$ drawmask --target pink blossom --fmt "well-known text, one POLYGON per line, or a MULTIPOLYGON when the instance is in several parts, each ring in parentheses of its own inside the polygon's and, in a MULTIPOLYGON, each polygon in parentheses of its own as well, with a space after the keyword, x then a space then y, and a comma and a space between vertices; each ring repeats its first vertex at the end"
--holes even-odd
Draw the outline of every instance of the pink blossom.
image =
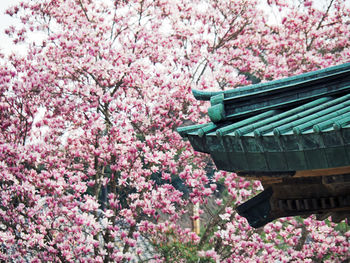
MULTIPOLYGON (((313 217, 302 219, 284 218, 266 225, 263 229, 255 230, 235 210, 235 205, 263 190, 260 182, 247 180, 234 173, 216 171, 208 157, 197 152, 176 131, 177 127, 191 123, 207 123, 207 104, 194 99, 190 89, 213 90, 229 89, 251 84, 244 72, 264 81, 286 77, 349 61, 349 11, 345 0, 330 1, 330 9, 314 6, 312 1, 304 1, 302 5, 292 1, 272 0, 261 9, 262 1, 246 0, 191 1, 187 0, 159 1, 146 0, 142 1, 57 1, 44 0, 40 1, 23 1, 7 10, 8 15, 17 17, 20 25, 10 27, 4 32, 17 44, 23 43, 27 47, 26 54, 0 54, 0 195, 0 261, 21 261, 46 262, 67 261, 92 262, 137 260, 146 254, 141 241, 147 240, 152 249, 151 259, 155 262, 165 261, 164 246, 181 245, 189 251, 218 262, 309 262, 313 260, 336 262, 344 261, 349 255, 349 231, 330 223, 316 221, 313 217), (189 227, 193 218, 201 221, 201 234, 197 235, 189 227), (200 205, 199 216, 191 216, 190 207, 194 204, 200 205), (31 33, 43 35, 43 39, 30 44, 31 33), (271 13, 276 14, 280 21, 271 22, 271 13), (297 244, 303 241, 302 250, 297 249, 297 244), (304 242, 302 236, 305 227, 307 235, 304 242), (213 229, 204 230, 213 221, 213 229)), ((175 255, 178 262, 185 261, 185 255, 175 255)))

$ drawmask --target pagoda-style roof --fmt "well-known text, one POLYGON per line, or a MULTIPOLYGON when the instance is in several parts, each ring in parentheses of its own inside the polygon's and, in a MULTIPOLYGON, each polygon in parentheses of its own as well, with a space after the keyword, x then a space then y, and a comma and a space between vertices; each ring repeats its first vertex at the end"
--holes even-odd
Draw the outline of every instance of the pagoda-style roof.
POLYGON ((210 153, 218 169, 236 172, 241 171, 289 171, 328 168, 350 165, 350 63, 300 75, 295 77, 239 88, 218 93, 209 93, 194 91, 195 97, 201 100, 211 100, 211 107, 207 110, 212 123, 179 128, 178 130, 183 137, 187 137, 196 151, 210 153))
MULTIPOLYGON (((235 172, 242 176, 252 176, 259 179, 270 177, 286 177, 308 173, 304 171, 335 169, 342 167, 342 172, 334 172, 333 174, 350 174, 350 63, 340 65, 284 79, 218 92, 192 91, 198 100, 210 100, 211 106, 208 111, 211 122, 206 124, 182 127, 177 130, 184 138, 188 138, 195 150, 210 154, 218 169, 235 172), (349 167, 344 173, 344 167, 349 167)), ((293 196, 295 200, 312 199, 312 196, 293 196)), ((272 186, 276 188, 277 184, 270 184, 261 180, 265 188, 272 186)), ((328 172, 318 172, 317 176, 328 176, 332 174, 328 172)), ((331 190, 327 195, 318 197, 327 198, 335 195, 331 190)), ((342 196, 350 192, 350 188, 341 191, 342 196)), ((317 213, 319 206, 307 213, 317 213)), ((321 189, 313 187, 316 194, 321 189)), ((283 196, 278 200, 285 200, 283 196)), ((267 191, 263 196, 268 196, 267 191)), ((289 179, 289 185, 293 185, 289 179)))

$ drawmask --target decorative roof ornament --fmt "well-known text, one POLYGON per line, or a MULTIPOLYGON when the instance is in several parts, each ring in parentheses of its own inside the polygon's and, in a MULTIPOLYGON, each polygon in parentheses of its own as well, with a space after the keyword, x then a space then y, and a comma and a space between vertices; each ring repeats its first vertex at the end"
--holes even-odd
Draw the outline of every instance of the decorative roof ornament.
POLYGON ((279 80, 247 86, 220 92, 192 91, 197 100, 210 100, 212 106, 207 110, 211 123, 177 128, 180 135, 189 140, 196 151, 210 154, 218 169, 237 173, 240 176, 248 177, 262 181, 265 190, 237 208, 238 213, 247 218, 250 225, 254 227, 260 227, 277 218, 296 215, 307 216, 315 213, 318 219, 323 219, 331 215, 333 221, 338 222, 350 216, 350 63, 344 64, 279 80))

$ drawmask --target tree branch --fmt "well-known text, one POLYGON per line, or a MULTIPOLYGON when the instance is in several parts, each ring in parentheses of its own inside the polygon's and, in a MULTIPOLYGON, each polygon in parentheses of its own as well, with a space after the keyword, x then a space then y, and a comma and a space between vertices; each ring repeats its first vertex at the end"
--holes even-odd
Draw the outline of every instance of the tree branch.
MULTIPOLYGON (((322 27, 322 23, 323 23, 326 17, 327 17, 331 7, 333 4, 334 0, 331 0, 324 15, 322 17, 316 28, 316 30, 318 30, 322 27)), ((306 49, 308 51, 310 50, 313 43, 315 39, 315 37, 312 37, 312 38, 309 44, 306 49)))
POLYGON ((92 22, 89 17, 88 18, 87 12, 84 6, 83 5, 82 0, 79 0, 80 5, 83 11, 85 16, 89 22, 92 22))
POLYGON ((301 236, 296 246, 295 245, 295 250, 297 251, 301 251, 305 243, 309 232, 308 231, 305 226, 306 225, 301 225, 302 233, 301 231, 301 236))

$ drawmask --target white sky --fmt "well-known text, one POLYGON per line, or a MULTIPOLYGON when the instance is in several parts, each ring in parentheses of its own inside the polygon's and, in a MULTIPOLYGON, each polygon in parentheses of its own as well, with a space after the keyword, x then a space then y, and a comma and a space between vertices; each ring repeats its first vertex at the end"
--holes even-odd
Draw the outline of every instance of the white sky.
POLYGON ((16 24, 16 19, 12 18, 8 15, 5 14, 6 9, 11 6, 16 4, 17 3, 21 1, 19 0, 0 0, 0 48, 2 52, 8 53, 12 50, 15 50, 11 41, 4 32, 6 28, 13 24, 16 24))
MULTIPOLYGON (((17 20, 5 14, 6 9, 11 6, 21 1, 22 0, 0 0, 0 50, 6 54, 8 54, 12 51, 23 53, 25 53, 26 49, 24 45, 21 47, 22 46, 17 46, 15 47, 12 42, 7 36, 4 32, 7 27, 18 24, 17 20)), ((275 13, 274 10, 269 9, 270 16, 269 18, 269 22, 273 24, 278 23, 279 18, 275 16, 278 12, 275 13)), ((319 1, 315 1, 317 5, 315 6, 319 6, 321 9, 323 5, 329 4, 327 3, 331 0, 317 0, 319 1)), ((260 6, 260 7, 264 8, 264 5, 260 6)), ((350 5, 350 0, 349 3, 350 5)))
MULTIPOLYGON (((12 42, 10 38, 4 33, 5 29, 12 25, 16 26, 16 23, 18 26, 18 20, 9 16, 9 15, 4 14, 7 8, 16 4, 20 2, 22 0, 0 0, 0 50, 6 54, 8 54, 12 51, 18 52, 25 53, 25 47, 18 47, 18 45, 15 47, 12 42)), ((275 17, 271 17, 272 22, 276 19, 275 17)))

